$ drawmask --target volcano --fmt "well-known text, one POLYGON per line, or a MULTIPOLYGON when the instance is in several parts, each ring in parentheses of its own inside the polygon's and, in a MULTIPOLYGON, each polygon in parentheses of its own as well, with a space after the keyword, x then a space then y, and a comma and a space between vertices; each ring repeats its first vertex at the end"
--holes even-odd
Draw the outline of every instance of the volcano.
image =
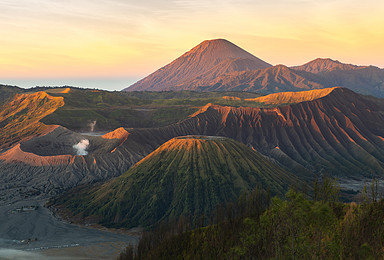
POLYGON ((127 91, 157 91, 191 89, 191 86, 199 86, 207 84, 210 81, 220 76, 231 72, 246 71, 268 68, 272 66, 230 42, 224 39, 217 39, 215 40, 208 40, 201 43, 169 64, 124 90, 127 91))
POLYGON ((140 225, 147 226, 172 217, 177 218, 182 215, 192 217, 204 214, 208 216, 215 207, 224 203, 235 200, 245 192, 249 192, 257 187, 266 190, 270 190, 272 194, 284 194, 290 186, 297 185, 301 183, 296 177, 277 166, 255 151, 238 142, 228 138, 213 136, 185 136, 172 139, 162 145, 121 176, 102 185, 86 190, 82 189, 79 193, 71 192, 59 200, 76 214, 80 213, 86 216, 97 216, 104 225, 132 227, 140 225))

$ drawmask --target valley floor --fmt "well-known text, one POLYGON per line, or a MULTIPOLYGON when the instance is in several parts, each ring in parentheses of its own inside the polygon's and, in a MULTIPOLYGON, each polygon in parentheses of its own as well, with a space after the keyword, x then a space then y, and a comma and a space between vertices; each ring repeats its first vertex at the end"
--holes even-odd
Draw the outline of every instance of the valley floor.
POLYGON ((63 222, 55 217, 51 211, 43 206, 45 202, 41 200, 31 198, 17 201, 9 202, 0 206, 0 259, 15 259, 15 255, 26 254, 27 259, 44 259, 44 255, 49 259, 63 259, 69 256, 74 259, 116 259, 121 250, 129 244, 137 243, 139 238, 138 233, 126 234, 78 226, 63 222))

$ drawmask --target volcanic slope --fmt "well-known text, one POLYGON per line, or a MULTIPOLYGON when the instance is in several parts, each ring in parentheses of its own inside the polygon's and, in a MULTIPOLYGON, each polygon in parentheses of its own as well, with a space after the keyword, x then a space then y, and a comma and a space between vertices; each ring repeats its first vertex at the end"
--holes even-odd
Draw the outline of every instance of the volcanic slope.
POLYGON ((83 214, 83 216, 98 216, 102 224, 109 226, 117 226, 134 227, 139 225, 144 226, 149 226, 172 217, 177 218, 182 215, 198 218, 202 214, 208 216, 215 207, 224 203, 235 200, 243 193, 251 191, 256 187, 271 191, 272 194, 283 194, 290 186, 303 184, 295 176, 285 171, 245 145, 231 139, 221 137, 187 136, 175 138, 165 143, 134 166, 130 170, 119 177, 99 186, 87 190, 81 189, 78 193, 71 191, 63 199, 59 199, 58 203, 63 203, 76 214, 83 214))
POLYGON ((296 71, 283 65, 277 65, 269 68, 258 70, 228 73, 215 78, 204 85, 198 85, 197 90, 208 91, 241 91, 265 93, 265 94, 288 91, 298 91, 324 88, 324 86, 316 81, 319 79, 313 74, 302 71, 296 71))
POLYGON ((322 89, 309 91, 293 92, 285 92, 272 94, 260 97, 248 99, 244 99, 247 101, 251 101, 259 103, 262 105, 269 105, 280 106, 286 104, 293 104, 308 101, 310 101, 321 98, 328 95, 329 94, 335 89, 333 88, 329 88, 325 89, 322 89))
POLYGON ((384 96, 384 70, 377 67, 371 66, 356 69, 352 70, 336 70, 317 74, 315 75, 319 77, 318 81, 324 86, 337 86, 346 87, 356 92, 366 95, 370 95, 383 98, 384 96))
POLYGON ((322 58, 318 58, 305 64, 298 66, 294 66, 290 68, 297 70, 300 70, 316 74, 319 73, 335 71, 348 70, 354 70, 358 69, 367 68, 367 66, 359 66, 350 64, 346 64, 339 62, 341 61, 336 61, 329 58, 324 59, 322 58))
POLYGON ((230 42, 223 39, 217 39, 215 40, 207 40, 198 45, 169 64, 129 87, 124 90, 129 91, 155 91, 176 90, 187 89, 192 90, 196 87, 206 85, 207 83, 224 74, 237 71, 245 71, 263 69, 272 66, 230 42))
MULTIPOLYGON (((43 91, 39 91, 15 95, 0 107, 0 201, 10 199, 15 196, 26 196, 39 194, 44 195, 52 195, 81 184, 109 179, 119 175, 150 152, 137 146, 133 149, 135 152, 128 151, 121 156, 116 156, 112 152, 129 134, 125 129, 118 129, 104 136, 86 136, 69 130, 58 125, 46 125, 40 121, 53 113, 64 105, 64 98, 60 96, 52 96, 43 91), (83 140, 89 144, 80 156, 74 146, 83 140), (123 156, 130 158, 121 163, 123 156)), ((61 94, 70 92, 69 87, 59 89, 47 89, 50 93, 61 94)), ((5 92, 10 88, 6 87, 5 92)))
POLYGON ((20 197, 25 197, 38 195, 44 198, 57 194, 81 184, 87 184, 99 181, 104 181, 120 175, 127 170, 135 163, 144 157, 152 151, 154 151, 130 141, 130 146, 127 150, 115 152, 117 148, 126 140, 130 133, 124 129, 120 128, 103 136, 91 136, 79 134, 59 126, 49 132, 13 146, 0 152, 0 200, 7 200, 20 197), (74 147, 80 143, 85 143, 81 153, 74 147))
POLYGON ((311 72, 308 74, 303 74, 306 78, 316 82, 325 87, 332 87, 336 86, 345 87, 362 94, 380 97, 384 97, 384 70, 374 66, 358 66, 350 64, 346 64, 329 59, 317 59, 300 66, 290 67, 294 70, 304 72, 311 72))
POLYGON ((39 121, 48 115, 53 113, 55 110, 64 105, 64 101, 62 97, 53 97, 44 92, 38 92, 31 94, 16 94, 11 101, 4 104, 0 108, 0 149, 9 146, 18 142, 32 138, 33 136, 37 136, 53 130, 56 126, 49 126, 45 125, 39 121))

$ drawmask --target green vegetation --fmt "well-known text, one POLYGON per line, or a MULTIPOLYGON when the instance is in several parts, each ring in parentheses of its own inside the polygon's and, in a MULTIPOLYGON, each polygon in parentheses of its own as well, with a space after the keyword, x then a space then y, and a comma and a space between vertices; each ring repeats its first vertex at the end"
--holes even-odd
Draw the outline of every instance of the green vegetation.
POLYGON ((146 227, 151 226, 161 221, 182 216, 194 221, 202 214, 208 216, 216 206, 231 201, 235 201, 241 194, 249 191, 258 186, 275 194, 284 194, 290 186, 303 185, 296 177, 275 165, 256 152, 236 141, 221 137, 181 137, 172 139, 164 144, 121 176, 100 186, 70 192, 56 201, 56 204, 63 204, 75 214, 82 214, 85 218, 91 216, 100 218, 103 225, 117 227, 134 227, 140 225, 146 227))
POLYGON ((191 91, 184 90, 180 91, 162 91, 158 92, 144 91, 122 92, 131 97, 143 100, 166 100, 173 99, 186 100, 191 99, 195 100, 197 99, 216 98, 224 96, 233 96, 241 98, 255 98, 260 96, 260 94, 252 92, 222 91, 224 92, 205 92, 191 91))
POLYGON ((67 93, 59 93, 66 88, 37 88, 32 90, 43 90, 48 91, 50 95, 64 97, 65 105, 54 113, 44 118, 42 122, 46 124, 59 124, 72 130, 81 131, 88 131, 90 122, 96 121, 95 130, 111 130, 122 126, 128 128, 153 127, 158 127, 168 125, 179 121, 186 118, 208 103, 212 103, 222 105, 239 106, 244 105, 255 105, 255 102, 244 101, 240 100, 227 100, 222 97, 227 96, 232 96, 244 98, 254 98, 259 96, 259 94, 243 92, 211 92, 207 93, 188 91, 150 92, 112 92, 97 90, 88 90, 75 88, 71 88, 67 93))
POLYGON ((355 203, 345 204, 333 200, 337 197, 338 190, 329 179, 325 178, 323 182, 318 184, 318 191, 327 194, 317 194, 318 200, 310 200, 305 195, 294 190, 289 190, 284 199, 276 197, 269 200, 263 192, 256 190, 248 196, 240 198, 237 203, 228 205, 219 212, 218 222, 214 221, 208 226, 195 229, 191 229, 191 225, 182 220, 164 223, 153 230, 145 232, 137 248, 130 246, 126 251, 121 253, 119 260, 130 259, 384 259, 384 200, 378 200, 373 193, 364 193, 365 201, 359 205, 355 203))

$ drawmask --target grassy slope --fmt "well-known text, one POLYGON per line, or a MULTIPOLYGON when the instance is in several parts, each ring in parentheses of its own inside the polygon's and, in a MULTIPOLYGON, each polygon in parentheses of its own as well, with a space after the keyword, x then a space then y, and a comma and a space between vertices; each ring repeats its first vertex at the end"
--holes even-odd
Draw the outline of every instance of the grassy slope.
POLYGON ((85 131, 89 129, 89 122, 96 121, 96 130, 111 130, 121 126, 129 128, 146 127, 153 127, 164 126, 186 118, 200 107, 209 103, 239 106, 245 101, 232 102, 221 98, 226 95, 234 95, 249 98, 254 98, 259 95, 252 93, 217 93, 219 92, 205 93, 188 91, 172 92, 112 92, 93 90, 85 90, 72 88, 68 93, 62 93, 50 90, 50 95, 60 96, 64 97, 65 105, 50 116, 44 118, 42 122, 49 124, 58 124, 66 127, 72 130, 85 131))
POLYGON ((218 205, 236 199, 243 193, 259 186, 265 189, 270 189, 273 194, 280 194, 285 192, 289 186, 299 183, 294 177, 249 148, 231 139, 217 138, 212 139, 200 138, 175 138, 166 143, 149 155, 123 175, 101 186, 77 193, 70 193, 58 201, 59 204, 63 203, 76 214, 82 213, 86 216, 92 215, 101 216, 103 224, 109 226, 113 225, 118 226, 132 227, 138 225, 149 226, 169 217, 177 217, 184 215, 193 217, 207 214, 218 205))

